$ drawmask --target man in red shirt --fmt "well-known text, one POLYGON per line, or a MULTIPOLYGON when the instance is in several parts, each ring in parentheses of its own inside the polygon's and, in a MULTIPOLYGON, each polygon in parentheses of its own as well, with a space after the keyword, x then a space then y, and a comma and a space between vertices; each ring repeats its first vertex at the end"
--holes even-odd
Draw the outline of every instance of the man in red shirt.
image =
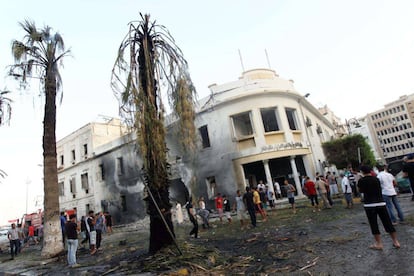
POLYGON ((304 187, 308 196, 311 201, 312 206, 316 207, 314 208, 316 209, 312 211, 315 212, 316 210, 320 211, 317 193, 315 183, 307 176, 305 180, 305 182, 304 187))
POLYGON ((30 245, 30 241, 34 241, 36 245, 37 243, 38 245, 38 242, 35 236, 35 229, 33 225, 29 225, 28 230, 28 239, 27 243, 28 247, 30 245))
POLYGON ((223 212, 223 199, 221 195, 221 193, 217 193, 217 195, 215 199, 215 203, 216 209, 219 215, 220 221, 221 222, 222 222, 223 212))

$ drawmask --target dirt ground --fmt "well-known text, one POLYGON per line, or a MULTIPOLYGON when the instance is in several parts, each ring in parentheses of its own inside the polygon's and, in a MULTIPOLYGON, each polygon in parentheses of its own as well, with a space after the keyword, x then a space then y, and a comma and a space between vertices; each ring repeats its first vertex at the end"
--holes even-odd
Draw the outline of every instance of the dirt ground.
POLYGON ((114 234, 104 236, 102 248, 96 255, 90 256, 86 250, 78 250, 78 261, 81 267, 75 268, 67 268, 65 256, 49 260, 43 260, 40 256, 40 246, 33 246, 26 249, 11 262, 7 253, 0 254, 0 272, 11 275, 181 275, 232 275, 236 274, 267 275, 414 275, 414 264, 414 203, 408 193, 398 196, 407 221, 396 226, 401 249, 394 249, 389 235, 383 234, 384 251, 375 251, 368 248, 373 240, 362 205, 357 200, 353 209, 345 209, 341 199, 336 199, 332 209, 325 209, 314 214, 307 199, 297 200, 298 210, 297 214, 292 214, 291 210, 279 206, 276 210, 270 211, 268 222, 259 222, 257 228, 241 230, 239 222, 235 220, 230 224, 221 223, 217 220, 212 221, 213 228, 200 231, 201 239, 189 238, 190 224, 176 225, 177 247, 172 246, 153 256, 146 255, 149 234, 146 221, 115 228, 114 234))

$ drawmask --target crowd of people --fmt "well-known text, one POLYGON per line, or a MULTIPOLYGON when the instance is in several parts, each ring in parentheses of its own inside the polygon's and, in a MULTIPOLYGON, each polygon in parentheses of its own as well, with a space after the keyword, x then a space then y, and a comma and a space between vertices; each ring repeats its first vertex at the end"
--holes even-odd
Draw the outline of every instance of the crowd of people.
POLYGON ((89 211, 87 215, 83 216, 79 219, 75 208, 73 212, 69 215, 65 212, 61 212, 60 218, 62 231, 62 237, 63 243, 67 245, 67 259, 69 267, 78 267, 79 265, 76 260, 76 253, 78 248, 88 249, 90 254, 93 255, 99 250, 101 250, 102 238, 104 233, 111 234, 112 232, 112 216, 107 212, 101 212, 95 213, 93 210, 89 211), (81 246, 79 247, 79 239, 81 246))
MULTIPOLYGON (((346 209, 354 208, 354 199, 358 197, 363 204, 372 234, 375 241, 369 248, 376 250, 382 250, 383 246, 376 218, 379 217, 384 226, 385 231, 390 234, 394 248, 401 248, 396 236, 395 224, 404 223, 404 214, 398 201, 397 195, 398 191, 396 181, 393 175, 388 172, 386 166, 378 164, 375 171, 371 167, 362 166, 356 170, 349 168, 338 175, 334 172, 327 171, 325 175, 316 173, 316 177, 302 176, 301 187, 303 193, 309 200, 314 212, 319 212, 323 209, 331 209, 334 204, 333 198, 342 198, 346 209)), ((241 230, 257 226, 257 215, 264 223, 267 219, 268 211, 276 207, 278 201, 286 198, 290 205, 293 215, 297 212, 295 201, 297 193, 297 187, 286 179, 281 186, 276 179, 269 185, 260 181, 255 185, 246 187, 244 191, 238 189, 233 198, 218 192, 214 198, 214 209, 207 209, 204 197, 200 197, 197 202, 187 202, 187 211, 193 226, 190 235, 199 238, 197 217, 201 218, 203 230, 210 228, 209 220, 213 212, 221 223, 232 223, 232 211, 240 222, 241 230)), ((409 170, 414 182, 414 155, 411 170, 406 168, 406 178, 409 170)))

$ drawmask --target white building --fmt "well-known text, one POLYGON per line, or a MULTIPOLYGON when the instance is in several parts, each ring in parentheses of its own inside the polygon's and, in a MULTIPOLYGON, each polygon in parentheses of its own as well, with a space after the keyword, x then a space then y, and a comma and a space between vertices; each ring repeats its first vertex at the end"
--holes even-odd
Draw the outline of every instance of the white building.
MULTIPOLYGON (((305 175, 313 177, 316 172, 324 173, 325 158, 320 144, 335 137, 335 126, 326 118, 303 96, 296 91, 292 81, 281 78, 271 69, 255 69, 243 73, 239 80, 221 85, 210 85, 211 95, 199 101, 195 121, 196 127, 199 131, 199 149, 194 160, 184 155, 179 151, 175 122, 170 115, 166 122, 168 133, 167 139, 169 162, 172 166, 172 179, 170 193, 172 201, 182 201, 186 186, 194 196, 203 196, 211 201, 206 203, 211 206, 217 192, 231 196, 235 195, 237 189, 244 190, 247 185, 255 185, 261 180, 268 183, 275 181, 283 183, 284 178, 295 184, 299 195, 302 194, 300 176, 305 175), (196 176, 196 185, 190 188, 191 178, 196 176)), ((84 214, 89 210, 109 210, 120 221, 126 221, 146 215, 142 199, 143 189, 141 171, 142 163, 133 139, 125 132, 124 127, 93 123, 87 125, 58 142, 58 161, 61 211, 77 207, 79 213, 84 214)))
POLYGON ((221 85, 210 85, 211 95, 200 101, 196 117, 196 125, 201 136, 200 149, 196 158, 196 165, 197 189, 195 193, 212 199, 217 192, 229 195, 234 195, 237 189, 244 190, 246 185, 255 185, 261 180, 270 184, 275 180, 281 184, 285 178, 297 185, 298 195, 302 194, 300 179, 300 175, 314 176, 316 172, 324 173, 325 158, 320 144, 335 137, 335 127, 305 98, 309 95, 303 96, 294 88, 293 81, 280 78, 273 70, 265 69, 255 69, 243 73, 239 80, 221 85))

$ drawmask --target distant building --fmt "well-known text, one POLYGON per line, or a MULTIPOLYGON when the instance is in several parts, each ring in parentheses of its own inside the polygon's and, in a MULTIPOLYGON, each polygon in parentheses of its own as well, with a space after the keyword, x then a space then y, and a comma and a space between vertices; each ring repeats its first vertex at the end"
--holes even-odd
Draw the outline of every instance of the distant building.
POLYGON ((382 109, 372 112, 367 115, 371 129, 371 132, 374 138, 374 147, 382 161, 389 162, 403 157, 409 153, 413 153, 414 131, 413 123, 414 121, 414 94, 402 96, 398 99, 385 105, 382 109))

